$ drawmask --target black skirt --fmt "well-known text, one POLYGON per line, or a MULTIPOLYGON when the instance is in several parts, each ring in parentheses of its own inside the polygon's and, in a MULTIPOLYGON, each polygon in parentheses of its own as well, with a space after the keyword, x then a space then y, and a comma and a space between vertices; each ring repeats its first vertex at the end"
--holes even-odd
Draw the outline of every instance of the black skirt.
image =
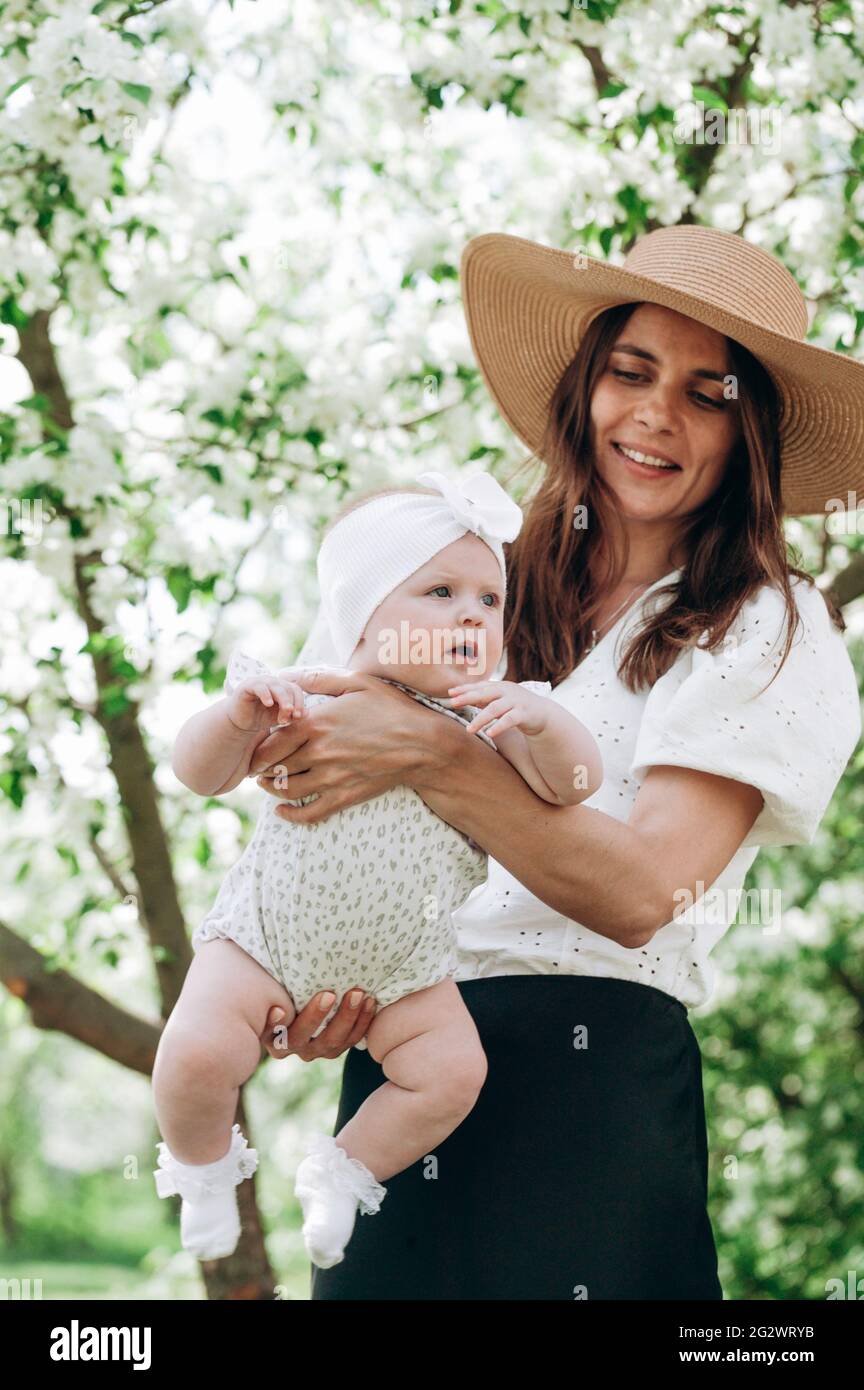
MULTIPOLYGON (((343 1261, 327 1271, 312 1267, 311 1298, 346 1300, 610 1300, 722 1300, 714 1240, 707 1210, 707 1145, 700 1051, 683 1004, 654 987, 609 978, 534 974, 490 977, 458 983, 488 1058, 488 1075, 474 1109, 435 1151, 385 1182, 387 1192, 377 1214, 359 1214, 343 1261)), ((386 1077, 367 1051, 352 1048, 346 1056, 335 1135, 386 1077)))

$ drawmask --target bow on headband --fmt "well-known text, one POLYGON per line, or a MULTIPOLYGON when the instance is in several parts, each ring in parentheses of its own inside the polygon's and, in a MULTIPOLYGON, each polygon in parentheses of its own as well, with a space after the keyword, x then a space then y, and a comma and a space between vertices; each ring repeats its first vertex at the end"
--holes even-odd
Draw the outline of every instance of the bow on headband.
POLYGON ((438 489, 450 508, 455 519, 473 532, 480 533, 499 541, 512 541, 519 533, 523 520, 521 510, 489 473, 478 472, 465 479, 450 479, 440 472, 428 471, 418 475, 417 482, 438 489))
POLYGON ((496 556, 506 586, 506 566, 502 543, 516 538, 523 522, 521 509, 490 474, 478 472, 465 479, 449 478, 439 472, 420 473, 418 482, 431 488, 430 492, 399 492, 376 496, 351 509, 333 525, 321 544, 317 565, 321 605, 306 645, 298 660, 346 666, 375 610, 391 592, 438 553, 470 531, 483 539, 496 556))

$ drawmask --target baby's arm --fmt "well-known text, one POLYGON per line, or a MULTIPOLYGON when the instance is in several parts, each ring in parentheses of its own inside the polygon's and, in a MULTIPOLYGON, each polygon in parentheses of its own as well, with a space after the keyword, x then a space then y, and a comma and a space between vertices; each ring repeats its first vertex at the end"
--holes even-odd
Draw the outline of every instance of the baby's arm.
POLYGON ((603 781, 602 758, 595 740, 583 724, 559 706, 553 704, 554 713, 550 714, 546 729, 542 733, 530 735, 517 728, 512 728, 499 735, 493 729, 490 735, 500 751, 539 795, 562 806, 578 804, 595 793, 603 781), (540 777, 546 791, 536 785, 536 774, 540 777))
POLYGON ((269 733, 272 726, 302 715, 304 707, 304 691, 291 682, 258 676, 239 683, 230 695, 190 718, 182 727, 175 742, 172 766, 175 776, 191 790, 201 795, 217 796, 234 789, 247 776, 254 751, 269 733), (279 713, 278 721, 273 718, 277 706, 279 713))
POLYGON ((226 697, 213 706, 191 717, 182 727, 175 742, 172 766, 175 776, 192 791, 204 796, 217 796, 235 788, 247 774, 253 752, 270 730, 242 730, 233 725, 227 715, 229 701, 226 697))
POLYGON ((548 801, 561 805, 579 804, 597 791, 603 780, 602 758, 597 743, 585 725, 548 697, 534 693, 513 682, 497 681, 451 688, 450 693, 460 692, 452 702, 488 707, 466 727, 471 733, 484 726, 500 751, 538 794, 548 801))

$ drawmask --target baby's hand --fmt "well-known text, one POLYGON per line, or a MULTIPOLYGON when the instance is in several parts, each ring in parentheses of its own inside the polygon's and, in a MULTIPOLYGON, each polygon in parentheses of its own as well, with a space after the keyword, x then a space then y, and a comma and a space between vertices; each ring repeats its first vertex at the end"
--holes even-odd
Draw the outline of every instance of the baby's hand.
POLYGON ((467 704, 479 706, 485 711, 473 719, 466 727, 466 732, 473 733, 485 727, 488 735, 494 739, 510 728, 519 728, 527 735, 538 735, 546 730, 550 702, 542 695, 526 690, 517 683, 508 681, 494 681, 475 684, 468 683, 448 688, 452 708, 467 704))
POLYGON ((239 683, 228 698, 227 714, 229 719, 240 731, 251 732, 289 723, 303 715, 305 707, 304 692, 299 685, 278 676, 271 679, 253 677, 239 683), (279 717, 277 721, 272 717, 274 709, 278 709, 279 717))

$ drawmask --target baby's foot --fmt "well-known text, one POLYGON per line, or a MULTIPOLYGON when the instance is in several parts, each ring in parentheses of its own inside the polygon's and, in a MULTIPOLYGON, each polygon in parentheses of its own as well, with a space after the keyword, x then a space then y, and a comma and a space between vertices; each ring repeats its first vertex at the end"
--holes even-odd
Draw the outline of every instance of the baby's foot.
POLYGON ((158 1145, 159 1167, 154 1173, 158 1195, 164 1197, 178 1193, 183 1199, 181 1209, 181 1241, 183 1248, 201 1260, 220 1259, 232 1254, 239 1243, 241 1228, 235 1186, 255 1172, 258 1164, 257 1150, 249 1149, 238 1124, 234 1124, 230 1148, 218 1161, 202 1165, 180 1164, 163 1141, 158 1145))
POLYGON ((377 1212, 386 1191, 366 1166, 346 1153, 331 1135, 314 1134, 307 1145, 307 1154, 298 1167, 294 1189, 304 1213, 303 1236, 307 1255, 316 1266, 325 1270, 340 1262, 353 1231, 358 1207, 366 1214, 377 1212))

